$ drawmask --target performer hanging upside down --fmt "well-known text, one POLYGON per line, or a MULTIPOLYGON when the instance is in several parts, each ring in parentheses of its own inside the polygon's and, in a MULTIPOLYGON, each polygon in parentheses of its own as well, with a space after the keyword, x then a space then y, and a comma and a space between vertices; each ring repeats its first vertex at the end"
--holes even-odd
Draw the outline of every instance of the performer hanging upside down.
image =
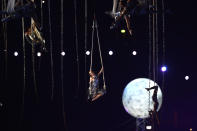
POLYGON ((7 22, 11 20, 23 18, 22 17, 28 18, 32 18, 32 21, 30 29, 29 27, 26 33, 25 31, 25 37, 28 42, 33 45, 33 44, 40 43, 42 47, 43 50, 46 51, 45 45, 45 41, 43 37, 42 38, 41 28, 42 28, 38 20, 36 13, 36 6, 34 2, 30 0, 26 0, 26 4, 22 5, 21 6, 22 1, 20 0, 14 1, 16 0, 10 0, 8 1, 7 10, 5 11, 1 11, 0 13, 8 15, 8 16, 0 20, 3 22, 7 22))
POLYGON ((158 87, 159 86, 154 86, 150 88, 146 88, 147 91, 149 91, 153 89, 154 89, 154 90, 153 94, 152 99, 154 103, 154 107, 153 111, 149 111, 149 112, 151 116, 155 116, 158 124, 159 126, 159 121, 157 111, 159 105, 157 97, 158 87))
POLYGON ((88 98, 90 101, 94 101, 105 94, 105 90, 100 88, 99 87, 99 77, 103 71, 103 67, 98 74, 95 74, 91 69, 89 72, 90 77, 89 86, 89 91, 88 98))
POLYGON ((133 34, 131 24, 130 18, 133 14, 136 9, 136 8, 140 8, 144 6, 145 5, 145 1, 143 0, 113 0, 113 6, 112 11, 108 12, 105 13, 108 14, 115 19, 114 20, 114 21, 111 26, 110 29, 112 29, 116 28, 123 19, 125 20, 129 34, 131 35, 133 34))

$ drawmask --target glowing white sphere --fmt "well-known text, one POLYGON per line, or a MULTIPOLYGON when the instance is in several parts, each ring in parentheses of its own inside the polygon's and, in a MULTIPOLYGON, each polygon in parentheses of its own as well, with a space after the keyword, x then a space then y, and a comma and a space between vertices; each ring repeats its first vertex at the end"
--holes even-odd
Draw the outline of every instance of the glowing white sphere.
POLYGON ((113 51, 109 51, 109 55, 113 55, 113 51))
POLYGON ((163 72, 167 71, 167 67, 165 66, 164 65, 161 69, 162 73, 163 72))
POLYGON ((18 52, 16 50, 14 53, 14 56, 18 56, 18 52))
POLYGON ((136 53, 138 52, 134 51, 132 53, 134 56, 138 54, 136 53))
POLYGON ((90 51, 86 51, 86 55, 90 55, 90 51))
POLYGON ((61 53, 62 56, 65 56, 65 52, 63 50, 61 53))
POLYGON ((37 52, 37 56, 40 57, 41 56, 41 52, 37 52))
MULTIPOLYGON (((148 118, 149 116, 149 111, 154 109, 154 103, 152 99, 152 94, 153 96, 154 89, 151 89, 150 92, 150 96, 148 91, 144 88, 149 88, 154 86, 158 86, 158 84, 151 80, 146 78, 138 78, 128 83, 123 92, 122 101, 124 107, 127 112, 132 116, 136 118, 148 118)), ((157 94, 157 98, 159 103, 157 111, 161 108, 162 102, 162 93, 160 88, 159 86, 157 94)))
POLYGON ((185 80, 189 80, 189 76, 185 76, 185 80))

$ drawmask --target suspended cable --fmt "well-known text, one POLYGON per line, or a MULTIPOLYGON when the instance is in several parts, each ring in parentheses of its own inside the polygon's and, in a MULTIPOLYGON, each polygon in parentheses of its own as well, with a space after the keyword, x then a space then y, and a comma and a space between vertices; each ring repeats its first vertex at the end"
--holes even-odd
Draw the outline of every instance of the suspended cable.
POLYGON ((77 69, 77 86, 76 97, 78 97, 79 90, 80 84, 80 77, 79 74, 80 76, 79 63, 79 55, 78 51, 79 53, 78 44, 78 33, 77 18, 77 2, 78 1, 74 0, 74 5, 75 19, 75 41, 76 51, 76 55, 77 69))
MULTIPOLYGON (((87 0, 85 0, 85 38, 84 45, 85 43, 84 52, 88 51, 87 50, 87 36, 88 35, 87 32, 88 34, 87 30, 88 28, 87 25, 88 27, 87 23, 88 25, 87 20, 87 14, 88 16, 87 11, 87 7, 88 9, 87 4, 87 0)), ((87 87, 87 82, 88 84, 87 79, 87 60, 86 53, 84 53, 85 57, 84 55, 85 61, 84 59, 85 63, 85 68, 84 73, 85 83, 85 87, 87 87)))
POLYGON ((100 41, 99 37, 98 28, 97 22, 95 19, 95 25, 97 34, 97 38, 98 42, 97 41, 98 44, 100 57, 102 69, 103 69, 103 74, 102 72, 103 76, 103 89, 106 91, 105 79, 104 74, 104 69, 102 57, 101 49, 100 45, 100 41))
POLYGON ((152 46, 153 49, 152 50, 152 54, 153 60, 152 58, 153 62, 152 60, 153 64, 153 77, 154 83, 156 79, 155 78, 156 73, 155 66, 156 68, 155 59, 156 59, 155 56, 155 41, 156 43, 155 38, 155 34, 156 36, 155 31, 155 0, 153 0, 152 7, 153 5, 152 9, 153 7, 153 10, 152 14, 153 12, 152 16, 153 14, 152 22, 152 26, 153 24, 152 29, 152 34, 153 32, 152 37, 152 43, 153 41, 152 46))
MULTIPOLYGON (((8 57, 7 59, 8 55, 8 51, 7 38, 7 23, 5 23, 7 22, 3 23, 3 29, 4 33, 3 31, 4 42, 4 46, 5 60, 5 81, 7 81, 7 69, 8 57)), ((2 3, 2 10, 5 10, 6 8, 6 0, 3 0, 2 3)), ((2 15, 3 18, 7 17, 5 16, 7 15, 2 15)))
POLYGON ((159 63, 159 45, 158 30, 158 2, 159 1, 155 0, 155 18, 156 16, 155 21, 155 27, 156 25, 155 30, 156 35, 155 36, 156 50, 156 70, 155 68, 156 72, 156 81, 158 81, 159 77, 158 79, 159 75, 159 67, 158 69, 159 63))
MULTIPOLYGON (((38 92, 36 79, 35 64, 35 44, 37 44, 33 42, 32 45, 32 68, 33 78, 34 90, 36 97, 36 102, 38 102, 38 92)), ((31 20, 31 33, 32 35, 35 27, 35 23, 32 17, 31 20)), ((33 2, 34 2, 34 0, 30 0, 33 2)))
POLYGON ((51 99, 53 102, 54 96, 54 70, 53 63, 54 65, 53 60, 53 45, 52 36, 52 32, 51 17, 51 7, 49 6, 51 6, 50 2, 52 1, 50 0, 48 0, 48 9, 49 23, 49 34, 50 48, 50 54, 51 68, 51 99))
MULTIPOLYGON (((25 39, 24 24, 24 17, 22 17, 22 36, 23 50, 23 89, 22 98, 22 102, 21 117, 21 124, 20 122, 21 125, 20 125, 22 129, 22 125, 23 125, 22 122, 24 118, 23 119, 24 113, 24 109, 25 99, 26 85, 26 52, 25 43, 25 39)), ((23 7, 23 0, 21 0, 21 3, 23 7)))
MULTIPOLYGON (((164 0, 162 0, 162 45, 163 57, 162 55, 163 59, 162 57, 163 61, 162 63, 164 66, 165 62, 165 5, 164 0)), ((164 89, 165 76, 163 72, 163 74, 162 78, 163 76, 162 81, 162 89, 164 89)))
MULTIPOLYGON (((64 74, 63 76, 64 72, 64 67, 63 69, 64 65, 64 60, 62 55, 61 58, 61 85, 62 99, 62 115, 64 122, 64 128, 66 128, 66 121, 64 107, 64 74)), ((64 4, 63 0, 61 0, 61 41, 60 43, 61 51, 63 51, 64 37, 64 11, 63 6, 64 8, 64 4)))

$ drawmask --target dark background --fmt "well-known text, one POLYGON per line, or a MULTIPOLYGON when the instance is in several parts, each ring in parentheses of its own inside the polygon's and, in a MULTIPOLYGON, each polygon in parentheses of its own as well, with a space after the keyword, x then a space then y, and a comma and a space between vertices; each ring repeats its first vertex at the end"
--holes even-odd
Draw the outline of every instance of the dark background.
MULTIPOLYGON (((2 122, 0 122, 0 130, 26 130, 30 131, 51 130, 63 131, 65 126, 67 131, 71 131, 84 130, 88 131, 92 130, 115 131, 134 131, 136 126, 135 118, 131 117, 124 109, 122 103, 122 92, 126 85, 132 80, 136 78, 148 78, 149 55, 148 51, 149 47, 148 42, 148 19, 147 14, 134 15, 132 21, 132 26, 135 34, 131 37, 127 33, 122 35, 119 30, 126 27, 123 22, 118 29, 112 30, 108 30, 113 20, 108 16, 103 13, 112 9, 112 1, 88 0, 88 36, 87 49, 90 50, 91 44, 91 35, 93 15, 95 10, 99 26, 99 30, 107 89, 107 94, 93 103, 87 102, 88 74, 90 63, 90 56, 86 56, 86 64, 85 60, 84 27, 84 1, 77 1, 77 10, 78 44, 79 62, 77 63, 75 38, 74 1, 64 1, 64 50, 66 54, 63 58, 64 62, 63 65, 64 69, 63 73, 64 77, 63 81, 64 99, 62 99, 61 76, 61 64, 60 60, 61 56, 60 39, 60 1, 51 1, 53 53, 54 71, 54 100, 51 102, 51 77, 50 54, 49 31, 47 2, 43 4, 44 22, 44 28, 43 33, 45 37, 48 52, 43 52, 41 57, 35 56, 35 62, 36 80, 38 92, 38 99, 35 94, 32 70, 32 58, 31 45, 26 42, 26 63, 25 93, 23 94, 24 88, 23 84, 24 80, 23 73, 23 53, 22 40, 21 19, 14 20, 7 23, 8 29, 8 50, 7 67, 5 64, 5 57, 2 26, 1 22, 0 57, 0 101, 3 105, 0 109, 0 118, 2 122), (108 50, 114 50, 114 55, 108 56, 108 50), (17 50, 20 56, 16 57, 12 53, 17 50), (137 56, 132 56, 133 49, 137 51, 137 56), (79 64, 79 75, 77 72, 77 64, 79 64), (24 95, 24 104, 21 103, 24 95), (67 119, 64 123, 63 116, 67 119)), ((163 94, 163 104, 159 113, 161 125, 160 131, 169 130, 186 131, 191 128, 196 129, 196 112, 197 108, 196 103, 196 82, 197 78, 196 47, 196 12, 194 0, 187 1, 181 1, 175 0, 173 1, 165 1, 165 7, 166 11, 165 18, 165 45, 166 43, 165 63, 168 69, 165 75, 164 87, 162 87, 163 94), (187 82, 184 77, 187 75, 191 77, 187 82)), ((93 65, 95 71, 99 71, 100 67, 99 54, 95 50, 93 65)), ((160 69, 163 61, 162 54, 162 42, 160 39, 159 44, 159 64, 157 68, 160 69)), ((162 86, 162 72, 158 71, 158 84, 162 86)), ((161 36, 161 14, 159 14, 159 36, 161 36)), ((25 18, 26 30, 29 21, 25 18)))

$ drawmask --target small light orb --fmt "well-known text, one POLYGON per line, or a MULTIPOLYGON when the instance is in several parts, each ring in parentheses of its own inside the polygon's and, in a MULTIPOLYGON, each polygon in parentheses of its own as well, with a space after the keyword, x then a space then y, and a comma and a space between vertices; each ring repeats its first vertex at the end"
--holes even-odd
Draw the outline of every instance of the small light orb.
POLYGON ((109 51, 109 55, 113 55, 113 51, 109 51))
POLYGON ((136 53, 138 52, 134 51, 132 53, 134 56, 138 54, 136 53))
POLYGON ((146 128, 147 130, 151 130, 152 128, 152 126, 151 125, 147 125, 146 128))
POLYGON ((14 56, 18 56, 18 52, 16 50, 14 53, 14 56))
POLYGON ((86 55, 90 55, 90 51, 86 51, 86 55))
POLYGON ((166 72, 167 71, 167 67, 166 66, 162 66, 161 69, 162 72, 166 72))
POLYGON ((121 29, 121 33, 123 34, 127 32, 126 31, 125 29, 121 29))
POLYGON ((65 56, 65 52, 63 50, 61 53, 62 56, 65 56))
POLYGON ((189 80, 189 76, 185 76, 185 80, 189 80))
POLYGON ((37 56, 40 57, 41 56, 41 52, 37 52, 37 56))
POLYGON ((43 0, 42 3, 45 3, 45 1, 43 0))

